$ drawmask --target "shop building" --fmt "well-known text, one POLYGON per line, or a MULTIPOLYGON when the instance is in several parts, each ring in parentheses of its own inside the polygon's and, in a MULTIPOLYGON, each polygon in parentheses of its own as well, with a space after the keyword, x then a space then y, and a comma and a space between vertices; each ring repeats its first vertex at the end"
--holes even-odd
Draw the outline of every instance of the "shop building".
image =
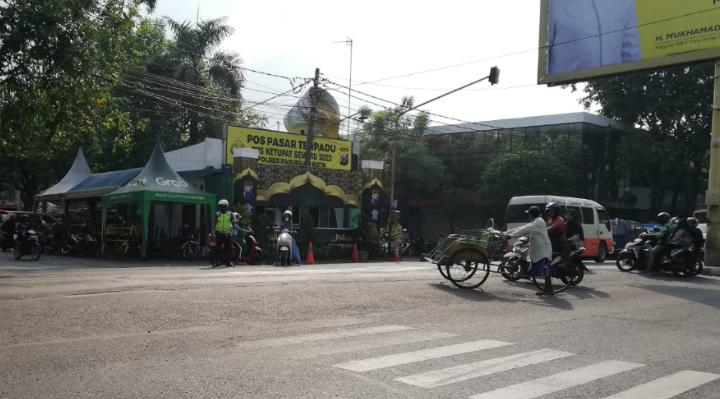
MULTIPOLYGON (((634 183, 631 172, 618 167, 620 156, 620 142, 636 129, 618 121, 589 113, 574 113, 506 119, 451 125, 432 126, 425 131, 426 137, 436 155, 442 159, 450 175, 465 176, 454 172, 472 170, 477 174, 481 173, 484 165, 505 154, 521 153, 530 149, 560 156, 576 174, 568 177, 568 184, 573 185, 578 196, 597 200, 609 209, 613 215, 643 215, 651 213, 651 189, 634 183)), ((445 198, 435 197, 401 199, 400 203, 405 215, 411 216, 405 221, 412 230, 419 231, 425 237, 432 237, 460 229, 474 228, 485 224, 488 216, 481 211, 481 199, 470 200, 462 213, 449 212, 445 198)), ((456 183, 463 184, 460 178, 456 183)))
POLYGON ((250 214, 262 213, 268 215, 275 225, 279 225, 282 213, 286 210, 292 210, 296 224, 300 225, 309 217, 321 243, 351 242, 350 238, 363 219, 379 223, 386 217, 388 205, 384 187, 384 161, 360 160, 357 143, 347 140, 314 137, 310 166, 306 166, 306 147, 309 140, 305 135, 257 129, 228 126, 224 134, 225 139, 206 139, 203 143, 167 152, 168 163, 195 187, 215 194, 218 199, 225 198, 237 209, 243 208, 250 214))

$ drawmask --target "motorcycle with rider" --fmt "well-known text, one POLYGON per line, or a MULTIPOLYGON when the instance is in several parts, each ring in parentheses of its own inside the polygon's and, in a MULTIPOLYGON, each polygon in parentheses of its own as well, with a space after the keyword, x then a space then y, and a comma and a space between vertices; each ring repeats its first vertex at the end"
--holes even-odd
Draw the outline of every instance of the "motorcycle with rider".
POLYGON ((670 273, 679 277, 690 277, 698 274, 703 270, 702 251, 704 240, 702 234, 697 228, 697 218, 672 218, 668 212, 662 212, 657 215, 657 221, 660 226, 654 233, 644 233, 632 242, 627 244, 625 248, 618 254, 616 265, 620 271, 628 272, 636 269, 645 274, 656 272, 670 273))

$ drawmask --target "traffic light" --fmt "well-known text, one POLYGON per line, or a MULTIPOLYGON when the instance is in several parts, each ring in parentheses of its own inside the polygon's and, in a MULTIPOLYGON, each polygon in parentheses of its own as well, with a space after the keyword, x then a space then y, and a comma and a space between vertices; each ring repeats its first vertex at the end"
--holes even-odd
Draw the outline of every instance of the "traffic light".
POLYGON ((497 84, 499 81, 500 69, 496 66, 491 68, 489 78, 490 83, 493 85, 497 84))

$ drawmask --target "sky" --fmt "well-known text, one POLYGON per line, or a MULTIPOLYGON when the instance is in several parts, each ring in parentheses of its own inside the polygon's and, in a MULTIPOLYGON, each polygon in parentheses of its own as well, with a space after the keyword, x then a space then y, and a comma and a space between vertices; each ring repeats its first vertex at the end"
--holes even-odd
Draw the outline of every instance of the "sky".
MULTIPOLYGON (((557 87, 537 86, 537 68, 540 0, 464 1, 454 0, 436 1, 414 0, 317 1, 265 0, 258 1, 218 0, 159 0, 153 16, 193 21, 227 16, 227 24, 234 28, 234 34, 222 44, 222 50, 239 53, 245 67, 285 76, 311 78, 318 67, 326 78, 345 86, 349 84, 350 46, 337 41, 353 39, 352 89, 397 103, 405 96, 412 96, 419 103, 488 75, 492 65, 501 68, 500 83, 492 87, 485 81, 427 105, 421 109, 445 116, 473 122, 509 118, 584 111, 579 101, 583 93, 557 87), (440 70, 392 79, 385 79, 431 69, 440 70)), ((288 80, 247 72, 247 84, 242 96, 251 101, 264 101, 273 95, 256 91, 283 92, 292 89, 288 80)), ((284 97, 270 101, 276 105, 260 108, 269 118, 268 128, 276 129, 287 109, 297 98, 284 97)), ((341 107, 341 113, 347 116, 348 94, 332 92, 341 107)), ((363 104, 377 110, 381 108, 353 98, 350 107, 352 114, 363 104)), ((433 117, 433 124, 454 124, 458 121, 433 117)), ((364 97, 383 106, 390 104, 364 97)))

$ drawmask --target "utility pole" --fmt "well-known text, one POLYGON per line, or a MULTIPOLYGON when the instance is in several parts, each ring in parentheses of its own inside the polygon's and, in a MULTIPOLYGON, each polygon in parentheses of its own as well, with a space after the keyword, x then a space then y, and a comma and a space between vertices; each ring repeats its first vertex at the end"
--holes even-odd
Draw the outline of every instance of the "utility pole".
MULTIPOLYGON (((349 43, 350 49, 350 68, 349 75, 348 98, 348 105, 347 114, 350 115, 351 113, 351 105, 352 83, 352 77, 353 55, 353 39, 348 38, 347 42, 349 43)), ((351 135, 351 118, 348 118, 347 122, 348 128, 347 126, 348 132, 348 139, 351 135)))
MULTIPOLYGON (((348 97, 348 102, 347 115, 351 115, 351 105, 352 83, 353 56, 353 39, 346 37, 346 40, 333 42, 334 43, 343 43, 350 46, 350 59, 349 74, 348 97)), ((347 129, 348 139, 351 134, 351 117, 347 117, 347 129)))
POLYGON ((312 151, 314 144, 314 126, 317 115, 317 101, 319 86, 320 70, 316 67, 313 87, 310 89, 311 108, 310 113, 310 119, 308 123, 308 130, 306 144, 305 166, 309 169, 311 167, 312 151))
POLYGON ((395 196, 395 186, 396 164, 397 160, 396 153, 396 147, 395 140, 394 137, 390 143, 390 160, 391 158, 390 165, 391 170, 390 189, 390 209, 393 210, 393 204, 395 196))
POLYGON ((714 98, 712 124, 708 189, 706 200, 708 206, 707 221, 708 228, 705 261, 709 266, 720 266, 720 153, 720 59, 715 62, 714 85, 714 98))

